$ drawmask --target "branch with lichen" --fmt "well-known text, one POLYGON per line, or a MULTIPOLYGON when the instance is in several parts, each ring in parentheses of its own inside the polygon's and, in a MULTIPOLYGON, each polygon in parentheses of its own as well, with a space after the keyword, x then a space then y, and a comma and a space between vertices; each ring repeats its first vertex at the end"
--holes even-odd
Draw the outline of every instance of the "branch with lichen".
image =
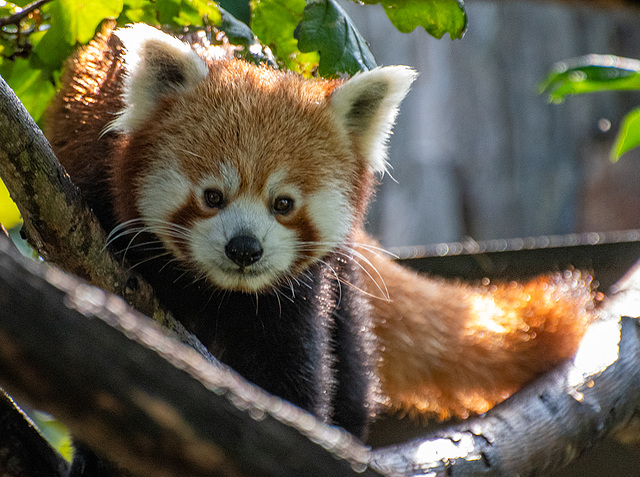
POLYGON ((5 81, 0 76, 0 176, 21 213, 24 221, 21 234, 42 258, 106 291, 119 295, 137 310, 151 317, 179 335, 180 339, 208 356, 207 350, 178 322, 161 308, 154 296, 151 286, 110 253, 106 247, 106 235, 98 221, 57 159, 43 134, 5 81))

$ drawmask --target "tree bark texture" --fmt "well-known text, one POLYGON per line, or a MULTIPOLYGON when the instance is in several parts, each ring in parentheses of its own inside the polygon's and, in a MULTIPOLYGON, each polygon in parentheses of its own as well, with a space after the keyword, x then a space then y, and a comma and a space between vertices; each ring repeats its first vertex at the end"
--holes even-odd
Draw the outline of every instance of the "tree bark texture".
POLYGON ((533 383, 485 415, 429 434, 412 441, 369 451, 344 431, 318 423, 313 417, 251 385, 226 367, 208 362, 195 351, 168 337, 160 326, 130 310, 122 300, 51 267, 21 258, 2 240, 0 247, 0 381, 11 393, 62 419, 76 436, 100 453, 137 475, 279 475, 354 475, 354 469, 367 469, 363 475, 377 475, 373 469, 390 476, 544 475, 569 463, 613 429, 625 423, 640 403, 640 349, 637 320, 617 317, 636 313, 640 306, 640 269, 616 286, 602 311, 603 319, 592 326, 575 358, 533 383))
POLYGON ((55 156, 48 142, 6 82, 0 76, 0 177, 5 184, 22 215, 24 222, 22 233, 41 257, 105 290, 120 296, 136 309, 178 333, 182 340, 206 354, 206 349, 174 319, 160 308, 151 288, 143 279, 113 257, 105 247, 106 237, 104 231, 55 156))
POLYGON ((172 476, 318 476, 379 475, 367 468, 368 450, 344 430, 320 424, 310 415, 248 383, 227 367, 209 362, 194 350, 173 339, 156 323, 130 309, 122 300, 57 269, 24 259, 8 249, 7 239, 0 240, 0 381, 10 393, 61 419, 76 437, 116 464, 137 475, 172 476), (366 471, 358 475, 353 468, 366 471))

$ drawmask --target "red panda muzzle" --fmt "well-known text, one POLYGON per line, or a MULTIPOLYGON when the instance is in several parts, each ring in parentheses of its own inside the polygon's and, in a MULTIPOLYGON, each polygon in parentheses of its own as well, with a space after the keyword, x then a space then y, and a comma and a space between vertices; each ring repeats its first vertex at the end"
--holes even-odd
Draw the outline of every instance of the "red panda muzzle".
POLYGON ((263 254, 263 250, 260 241, 251 236, 243 235, 232 237, 225 246, 225 253, 227 257, 242 268, 244 268, 260 260, 263 254))

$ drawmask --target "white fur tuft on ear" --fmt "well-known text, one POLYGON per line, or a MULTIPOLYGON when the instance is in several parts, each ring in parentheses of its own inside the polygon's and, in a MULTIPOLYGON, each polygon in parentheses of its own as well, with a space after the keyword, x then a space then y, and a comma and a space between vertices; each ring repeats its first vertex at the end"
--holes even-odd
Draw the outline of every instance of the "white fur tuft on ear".
POLYGON ((123 89, 123 99, 125 106, 116 119, 109 125, 108 130, 115 130, 128 133, 137 129, 156 107, 158 100, 165 94, 185 89, 207 77, 208 73, 207 63, 187 44, 146 24, 133 24, 135 25, 113 31, 122 42, 125 49, 123 62, 125 69, 123 89))
POLYGON ((408 92, 417 75, 415 71, 405 66, 378 67, 370 71, 358 73, 334 91, 330 99, 332 108, 353 139, 359 150, 368 160, 372 169, 376 172, 385 172, 387 167, 386 157, 387 141, 397 115, 399 105, 408 92))

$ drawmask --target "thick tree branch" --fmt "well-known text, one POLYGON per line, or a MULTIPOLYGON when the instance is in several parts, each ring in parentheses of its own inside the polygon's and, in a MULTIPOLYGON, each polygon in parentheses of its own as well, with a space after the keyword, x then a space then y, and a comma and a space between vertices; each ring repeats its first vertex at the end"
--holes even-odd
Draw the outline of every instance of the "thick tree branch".
POLYGON ((547 374, 484 415, 427 435, 407 443, 376 450, 372 456, 372 466, 391 476, 479 476, 483 475, 502 476, 518 475, 523 476, 546 475, 567 465, 617 427, 624 425, 640 405, 640 325, 637 319, 625 318, 624 315, 640 315, 640 266, 636 265, 627 277, 614 286, 602 312, 602 320, 590 327, 575 358, 547 374))
MULTIPOLYGON (((170 475, 179 470, 180 475, 352 475, 351 463, 364 467, 369 453, 345 432, 320 424, 311 416, 247 383, 226 367, 207 362, 199 354, 166 336, 158 325, 128 309, 122 301, 53 268, 29 261, 5 250, 6 242, 0 242, 0 380, 11 392, 61 418, 78 437, 109 458, 140 475, 170 475), (334 452, 341 460, 328 456, 334 452)), ((617 317, 636 313, 640 305, 640 270, 635 270, 615 291, 603 311, 604 320, 593 325, 575 359, 559 367, 486 414, 405 443, 372 451, 370 466, 390 476, 437 475, 544 475, 569 463, 613 429, 625 423, 640 403, 640 346, 637 320, 617 317)))
POLYGON ((353 468, 365 469, 369 451, 347 432, 320 423, 310 415, 248 383, 227 367, 206 361, 199 353, 169 337, 158 324, 134 312, 121 300, 58 270, 26 259, 9 250, 5 238, 0 243, 0 380, 9 392, 54 415, 66 423, 74 435, 114 462, 141 476, 249 476, 258 475, 275 477, 377 475, 372 469, 358 475, 353 468))
POLYGON ((22 232, 30 244, 43 258, 105 290, 121 296, 136 309, 178 333, 182 340, 206 353, 206 349, 175 320, 161 309, 154 297, 151 287, 141 278, 112 256, 105 248, 106 238, 103 229, 58 161, 46 139, 5 81, 0 76, 0 176, 20 210, 24 221, 22 232))

